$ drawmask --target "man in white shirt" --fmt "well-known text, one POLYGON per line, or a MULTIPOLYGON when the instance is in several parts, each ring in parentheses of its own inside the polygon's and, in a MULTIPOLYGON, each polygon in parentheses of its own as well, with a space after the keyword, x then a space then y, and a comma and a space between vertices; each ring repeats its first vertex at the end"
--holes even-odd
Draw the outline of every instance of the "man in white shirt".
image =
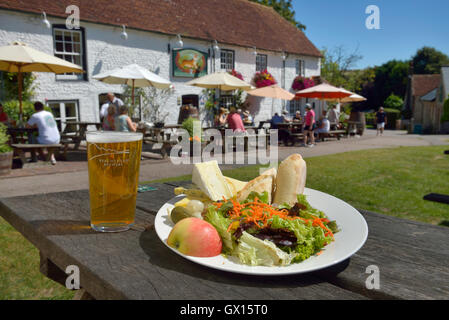
POLYGON ((328 119, 332 125, 337 126, 338 126, 339 122, 340 113, 337 111, 337 107, 335 105, 329 110, 327 115, 328 119))
POLYGON ((116 111, 115 114, 118 115, 119 115, 119 108, 124 105, 123 101, 115 96, 113 93, 108 93, 107 96, 107 102, 102 105, 101 107, 100 114, 100 118, 103 119, 108 114, 108 110, 109 106, 113 105, 116 107, 116 111))
MULTIPOLYGON (((36 112, 31 116, 26 125, 27 128, 37 128, 39 134, 36 140, 35 136, 31 136, 31 143, 44 144, 58 144, 60 141, 60 134, 55 120, 53 116, 50 112, 44 110, 44 105, 40 102, 35 102, 34 107, 36 112)), ((52 153, 51 160, 52 165, 57 163, 52 153)), ((41 149, 39 149, 40 156, 44 157, 43 153, 41 149)))

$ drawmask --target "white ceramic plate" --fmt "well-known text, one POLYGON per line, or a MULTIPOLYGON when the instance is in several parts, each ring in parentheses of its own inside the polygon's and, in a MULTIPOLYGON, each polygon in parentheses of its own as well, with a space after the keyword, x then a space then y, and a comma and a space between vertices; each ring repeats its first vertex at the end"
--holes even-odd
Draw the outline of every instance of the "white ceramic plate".
POLYGON ((325 193, 311 189, 306 188, 304 193, 312 206, 324 212, 330 220, 336 220, 338 226, 341 231, 335 234, 335 241, 325 247, 322 254, 313 256, 302 262, 280 267, 252 266, 244 265, 234 261, 221 255, 215 257, 205 258, 194 257, 185 255, 167 245, 167 239, 170 232, 174 225, 169 216, 169 212, 173 208, 173 204, 180 200, 183 196, 178 196, 172 199, 161 207, 158 212, 155 219, 155 229, 162 242, 169 248, 178 254, 189 260, 205 266, 224 271, 244 274, 263 275, 281 275, 296 274, 314 271, 328 267, 343 261, 351 256, 355 253, 362 247, 366 240, 368 235, 368 227, 366 221, 357 210, 345 202, 337 198, 325 193))

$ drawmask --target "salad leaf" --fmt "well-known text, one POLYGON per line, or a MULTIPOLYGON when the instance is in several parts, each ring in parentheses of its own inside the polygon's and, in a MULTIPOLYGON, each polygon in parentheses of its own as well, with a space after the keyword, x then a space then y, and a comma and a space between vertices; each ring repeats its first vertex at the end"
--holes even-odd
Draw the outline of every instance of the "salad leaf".
POLYGON ((242 235, 239 239, 239 243, 234 251, 231 255, 237 256, 241 262, 248 265, 281 266, 290 264, 296 256, 296 252, 289 253, 285 252, 280 249, 273 243, 267 240, 261 240, 244 231, 242 235))
MULTIPOLYGON (((305 195, 303 194, 298 194, 297 197, 297 202, 306 207, 306 209, 305 210, 301 210, 301 214, 307 214, 304 212, 306 212, 314 216, 321 218, 327 218, 327 216, 321 211, 317 209, 312 207, 307 200, 305 195)), ((311 218, 309 217, 303 216, 305 217, 303 218, 311 218)))
POLYGON ((223 244, 223 248, 226 253, 232 252, 236 244, 233 242, 231 233, 227 231, 228 228, 232 221, 231 219, 225 217, 222 212, 217 211, 212 205, 207 209, 207 213, 204 218, 207 222, 211 223, 218 232, 222 240, 223 244))
POLYGON ((248 195, 247 199, 244 200, 243 203, 253 202, 256 197, 260 200, 259 201, 264 203, 269 204, 269 196, 267 191, 265 191, 261 194, 254 191, 253 191, 248 195))

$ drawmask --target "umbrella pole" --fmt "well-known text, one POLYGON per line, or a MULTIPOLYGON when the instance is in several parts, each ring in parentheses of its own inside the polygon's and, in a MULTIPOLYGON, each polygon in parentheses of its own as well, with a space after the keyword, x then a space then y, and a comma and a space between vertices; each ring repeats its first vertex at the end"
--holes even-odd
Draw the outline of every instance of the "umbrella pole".
MULTIPOLYGON (((134 104, 135 100, 133 99, 135 99, 134 95, 135 85, 135 81, 136 80, 132 79, 132 111, 134 114, 134 104)), ((132 116, 135 114, 131 115, 132 116)))
POLYGON ((23 115, 22 98, 22 82, 23 76, 19 65, 18 78, 18 86, 19 104, 19 119, 20 123, 21 123, 23 119, 23 115))

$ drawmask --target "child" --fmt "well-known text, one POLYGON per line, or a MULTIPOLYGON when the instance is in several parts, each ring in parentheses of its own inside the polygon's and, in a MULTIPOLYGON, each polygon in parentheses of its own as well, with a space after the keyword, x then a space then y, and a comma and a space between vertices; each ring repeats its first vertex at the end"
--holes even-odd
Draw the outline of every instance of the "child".
POLYGON ((115 105, 111 105, 107 110, 107 114, 103 119, 103 130, 108 131, 114 131, 115 129, 115 105))
POLYGON ((128 108, 125 106, 121 106, 119 109, 119 114, 117 118, 115 120, 115 129, 116 131, 120 131, 129 132, 129 131, 136 132, 137 127, 135 123, 133 123, 131 119, 128 115, 128 108))

